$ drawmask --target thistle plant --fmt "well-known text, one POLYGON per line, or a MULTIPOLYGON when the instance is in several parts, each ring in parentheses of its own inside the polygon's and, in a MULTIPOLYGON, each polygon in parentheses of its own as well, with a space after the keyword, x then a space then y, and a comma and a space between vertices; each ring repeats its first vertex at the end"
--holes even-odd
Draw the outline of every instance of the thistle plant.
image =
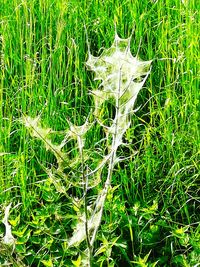
POLYGON ((95 240, 101 223, 105 201, 111 185, 114 167, 119 162, 125 159, 117 156, 117 151, 120 146, 127 145, 123 143, 123 136, 131 124, 131 116, 134 111, 134 106, 138 93, 142 88, 150 72, 151 61, 142 61, 131 55, 130 46, 131 37, 124 39, 120 39, 116 32, 113 44, 109 49, 105 49, 99 57, 94 57, 89 48, 88 59, 86 63, 87 67, 95 73, 95 80, 101 80, 98 89, 90 91, 94 101, 93 117, 89 115, 85 123, 78 127, 68 120, 68 129, 62 131, 63 139, 59 144, 55 144, 52 140, 52 134, 61 134, 49 128, 45 128, 41 126, 40 117, 32 118, 24 115, 23 122, 30 132, 32 136, 44 142, 46 150, 50 150, 56 158, 57 162, 56 167, 44 168, 48 176, 50 183, 54 184, 56 190, 60 193, 64 194, 76 207, 78 219, 72 235, 67 241, 68 247, 76 247, 85 241, 85 250, 80 259, 81 263, 79 266, 91 266, 95 240), (100 127, 103 131, 104 135, 94 147, 88 147, 88 137, 95 127, 100 127), (103 115, 103 108, 108 102, 112 103, 114 110, 114 117, 106 120, 103 115), (82 191, 82 195, 80 198, 67 194, 70 187, 79 187, 82 191), (98 193, 93 200, 88 201, 88 190, 94 187, 98 187, 98 193), (72 149, 68 143, 72 140, 75 145, 72 149))

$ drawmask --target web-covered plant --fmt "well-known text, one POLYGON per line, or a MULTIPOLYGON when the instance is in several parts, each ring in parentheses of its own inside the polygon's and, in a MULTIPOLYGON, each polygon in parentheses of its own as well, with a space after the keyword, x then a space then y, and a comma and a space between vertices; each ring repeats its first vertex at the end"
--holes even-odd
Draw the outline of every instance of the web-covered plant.
POLYGON ((130 44, 131 38, 126 39, 122 39, 116 34, 112 45, 109 49, 105 49, 99 57, 94 57, 90 51, 86 64, 89 69, 95 72, 95 80, 100 80, 99 88, 90 92, 93 96, 94 100, 94 107, 92 121, 90 115, 83 125, 79 126, 74 125, 71 121, 68 121, 69 128, 63 132, 65 137, 59 144, 55 144, 52 140, 51 135, 56 133, 52 129, 42 127, 40 121, 40 117, 33 118, 26 116, 23 119, 23 123, 30 131, 31 135, 43 141, 47 150, 49 150, 55 155, 57 162, 57 167, 45 168, 49 181, 54 184, 57 191, 66 195, 78 208, 78 219, 72 235, 68 240, 68 248, 79 246, 84 240, 86 244, 85 250, 81 259, 81 266, 91 266, 93 249, 98 229, 101 223, 104 205, 111 183, 113 171, 115 164, 124 159, 117 156, 117 151, 119 147, 123 145, 123 137, 131 123, 131 116, 137 95, 142 88, 150 72, 151 61, 140 61, 137 57, 133 57, 130 50, 130 44), (102 127, 105 136, 96 144, 96 155, 94 149, 85 145, 87 141, 88 132, 93 131, 93 127, 102 127), (107 102, 111 102, 115 110, 113 118, 109 118, 109 122, 105 120, 102 113, 103 107, 107 102), (91 188, 97 186, 100 182, 104 185, 98 192, 95 200, 88 202, 87 192, 91 188), (82 198, 78 199, 66 193, 70 187, 78 187, 82 189, 82 198), (74 140, 74 148, 69 148, 68 143, 74 140), (78 151, 78 153, 73 153, 73 151, 78 151), (84 207, 81 210, 80 206, 84 207))

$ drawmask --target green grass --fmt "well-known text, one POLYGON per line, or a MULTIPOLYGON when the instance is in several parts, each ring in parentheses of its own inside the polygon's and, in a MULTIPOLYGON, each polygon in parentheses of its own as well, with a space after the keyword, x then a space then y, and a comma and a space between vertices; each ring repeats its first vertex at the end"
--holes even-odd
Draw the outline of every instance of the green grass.
MULTIPOLYGON (((132 126, 127 132, 125 139, 132 143, 129 149, 119 151, 124 155, 132 157, 116 167, 113 177, 113 190, 109 193, 101 227, 99 231, 95 247, 94 266, 153 266, 153 262, 158 261, 157 266, 198 266, 200 249, 199 208, 199 158, 200 147, 199 124, 199 75, 197 68, 199 61, 198 27, 199 15, 196 2, 192 0, 184 4, 177 0, 156 1, 80 0, 59 1, 41 0, 22 1, 14 0, 1 0, 1 61, 0 120, 1 124, 0 137, 0 202, 1 208, 0 219, 4 215, 3 211, 5 206, 12 202, 10 221, 17 244, 12 258, 18 261, 22 260, 28 266, 73 266, 71 261, 78 258, 79 249, 67 250, 65 239, 72 234, 72 226, 76 216, 76 210, 69 203, 65 196, 56 192, 55 188, 46 182, 47 176, 42 166, 48 166, 55 163, 55 159, 50 152, 46 152, 41 142, 31 137, 20 121, 23 114, 34 117, 40 114, 44 125, 55 130, 65 130, 68 126, 66 118, 79 125, 84 122, 94 103, 88 91, 97 87, 98 83, 93 80, 93 74, 86 69, 87 49, 85 24, 93 55, 99 55, 102 47, 109 48, 112 43, 114 35, 114 23, 116 23, 118 34, 123 38, 129 37, 134 28, 131 46, 132 55, 138 54, 142 60, 154 59, 151 73, 137 100, 137 106, 141 105, 140 110, 132 116, 132 126), (151 251, 146 264, 141 261, 151 251)), ((94 142, 100 138, 101 131, 97 129, 90 135, 94 142)), ((5 259, 4 250, 0 247, 0 266, 5 259)), ((73 189, 68 194, 80 196, 80 190, 73 189)), ((90 192, 91 196, 97 192, 90 192)))

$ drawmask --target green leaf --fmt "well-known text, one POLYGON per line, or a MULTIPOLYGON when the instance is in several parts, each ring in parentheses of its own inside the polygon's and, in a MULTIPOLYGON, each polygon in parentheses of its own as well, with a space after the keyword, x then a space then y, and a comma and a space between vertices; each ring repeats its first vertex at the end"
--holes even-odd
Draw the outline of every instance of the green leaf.
POLYGON ((184 255, 181 254, 176 256, 173 258, 173 263, 177 264, 176 265, 176 266, 185 267, 190 267, 188 264, 184 255))
POLYGON ((176 235, 180 235, 180 236, 184 234, 188 229, 188 227, 181 227, 177 229, 172 232, 176 235))
POLYGON ((15 227, 15 226, 19 225, 20 221, 20 214, 14 219, 9 219, 9 224, 10 222, 11 226, 15 227))
POLYGON ((79 256, 76 261, 72 260, 72 262, 75 267, 79 267, 81 264, 81 256, 79 253, 79 256))
POLYGON ((25 228, 19 228, 19 230, 17 231, 13 231, 13 234, 17 236, 18 237, 23 237, 24 236, 26 231, 28 227, 28 226, 23 227, 25 228))
POLYGON ((41 261, 45 267, 53 267, 53 263, 51 259, 47 260, 43 260, 41 261))
POLYGON ((137 261, 130 261, 133 263, 137 264, 137 266, 144 267, 148 267, 148 265, 147 261, 149 256, 151 252, 151 250, 147 255, 146 254, 144 258, 142 258, 139 256, 137 261))

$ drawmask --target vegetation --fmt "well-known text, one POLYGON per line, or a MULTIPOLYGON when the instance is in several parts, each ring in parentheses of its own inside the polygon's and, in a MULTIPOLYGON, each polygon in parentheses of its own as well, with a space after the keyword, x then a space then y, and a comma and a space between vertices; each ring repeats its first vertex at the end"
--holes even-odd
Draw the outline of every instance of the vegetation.
POLYGON ((1 61, 0 120, 1 124, 0 139, 0 221, 2 221, 0 235, 0 266, 7 266, 95 266, 199 266, 200 259, 199 194, 199 153, 200 149, 199 122, 199 95, 197 66, 199 62, 198 27, 199 15, 195 1, 161 0, 156 1, 94 0, 55 0, 1 0, 1 61), (152 60, 150 72, 141 73, 135 82, 140 82, 140 76, 149 75, 138 96, 135 108, 141 107, 127 118, 132 124, 125 125, 121 144, 126 143, 115 151, 118 159, 112 167, 112 180, 103 203, 103 214, 100 224, 91 236, 89 231, 81 242, 74 242, 73 238, 85 217, 89 220, 91 214, 95 215, 93 204, 100 194, 108 175, 108 157, 95 176, 86 175, 98 166, 100 160, 112 150, 112 132, 106 133, 104 123, 110 130, 117 111, 113 100, 103 101, 100 110, 91 92, 96 92, 102 80, 94 80, 94 73, 87 68, 86 63, 94 68, 88 58, 91 54, 98 57, 112 46, 115 33, 115 26, 119 37, 124 38, 131 36, 130 48, 132 55, 140 58, 141 62, 152 60), (82 155, 83 143, 76 143, 80 136, 85 138, 81 139, 84 143, 84 161, 82 155), (75 131, 88 130, 82 134, 75 131), (89 262, 83 264, 89 257, 89 262))

